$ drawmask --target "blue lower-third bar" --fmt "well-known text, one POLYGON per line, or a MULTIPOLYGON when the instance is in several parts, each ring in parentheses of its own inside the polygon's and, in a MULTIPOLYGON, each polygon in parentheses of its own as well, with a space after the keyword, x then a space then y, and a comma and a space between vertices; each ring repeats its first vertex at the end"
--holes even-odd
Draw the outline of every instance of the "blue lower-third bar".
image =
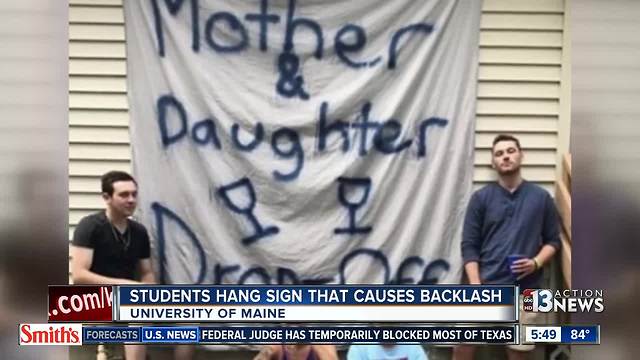
POLYGON ((199 328, 197 327, 169 326, 153 327, 144 326, 141 331, 142 333, 142 343, 198 343, 199 339, 199 328))
POLYGON ((600 344, 600 325, 563 325, 561 331, 561 342, 569 344, 600 344))
POLYGON ((141 327, 115 327, 93 326, 82 328, 83 338, 83 344, 117 343, 137 343, 141 342, 141 327))

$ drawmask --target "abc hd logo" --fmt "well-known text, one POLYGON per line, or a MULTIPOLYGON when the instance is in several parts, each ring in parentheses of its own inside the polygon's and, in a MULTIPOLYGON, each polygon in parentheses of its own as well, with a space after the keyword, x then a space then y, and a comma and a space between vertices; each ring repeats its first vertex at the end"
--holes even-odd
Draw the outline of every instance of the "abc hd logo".
POLYGON ((82 345, 82 324, 19 324, 19 345, 82 345))
POLYGON ((523 292, 523 310, 530 312, 564 312, 568 313, 589 312, 595 312, 599 313, 604 311, 603 290, 577 289, 554 290, 548 289, 525 289, 523 292))

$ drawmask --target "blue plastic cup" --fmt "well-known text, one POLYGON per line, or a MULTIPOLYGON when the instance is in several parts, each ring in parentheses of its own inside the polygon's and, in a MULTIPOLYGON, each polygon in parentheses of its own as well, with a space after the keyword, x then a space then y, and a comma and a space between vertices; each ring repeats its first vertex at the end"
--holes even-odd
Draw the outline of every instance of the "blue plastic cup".
POLYGON ((517 278, 520 274, 514 273, 511 269, 512 266, 515 261, 526 258, 527 257, 521 254, 511 254, 507 256, 508 260, 508 261, 510 269, 512 275, 517 278))

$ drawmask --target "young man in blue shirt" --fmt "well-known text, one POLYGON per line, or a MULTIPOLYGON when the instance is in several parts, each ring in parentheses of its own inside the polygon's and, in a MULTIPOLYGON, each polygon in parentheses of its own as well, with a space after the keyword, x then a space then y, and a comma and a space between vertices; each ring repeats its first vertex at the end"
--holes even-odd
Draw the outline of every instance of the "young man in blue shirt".
MULTIPOLYGON (((538 186, 523 179, 520 172, 523 153, 518 139, 510 135, 499 135, 493 140, 492 153, 492 166, 498 176, 498 181, 487 185, 473 194, 468 206, 463 227, 462 250, 465 272, 471 284, 519 284, 521 289, 532 288, 539 288, 541 284, 543 266, 549 262, 560 247, 559 231, 557 213, 553 200, 547 191, 538 186), (522 257, 510 265, 508 257, 518 255, 522 257)), ((534 345, 519 345, 506 348, 509 360, 526 359, 529 351, 534 349, 534 345)), ((472 345, 457 346, 454 352, 454 360, 473 359, 476 348, 472 345)), ((521 311, 521 323, 534 323, 540 320, 530 317, 536 313, 525 313, 521 311)))

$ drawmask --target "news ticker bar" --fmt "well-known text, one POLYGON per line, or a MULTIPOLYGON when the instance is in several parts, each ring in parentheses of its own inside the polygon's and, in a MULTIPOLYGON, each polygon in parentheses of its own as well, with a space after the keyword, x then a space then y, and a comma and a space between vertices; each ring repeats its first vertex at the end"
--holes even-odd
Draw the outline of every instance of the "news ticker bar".
POLYGON ((600 344, 600 325, 573 325, 551 326, 552 325, 543 326, 523 325, 524 341, 522 342, 526 344, 541 343, 581 344, 600 344))
MULTIPOLYGON (((472 325, 391 326, 337 325, 332 327, 311 325, 295 327, 281 326, 98 326, 85 326, 81 324, 20 324, 19 335, 21 345, 73 345, 115 343, 122 344, 144 344, 148 343, 167 344, 270 344, 297 343, 356 344, 391 342, 401 344, 455 344, 466 343, 502 345, 518 344, 521 338, 519 325, 470 326, 472 325)), ((524 337, 523 344, 600 344, 600 325, 582 325, 536 326, 523 325, 524 337)))
POLYGON ((113 343, 204 344, 271 344, 294 343, 355 344, 391 342, 395 343, 448 344, 468 343, 489 344, 516 344, 519 338, 519 329, 517 325, 473 326, 464 325, 436 326, 355 326, 351 325, 319 326, 312 325, 295 327, 279 326, 148 326, 84 326, 80 324, 21 324, 20 333, 20 345, 41 345, 50 344, 73 345, 113 343))
POLYGON ((518 320, 518 288, 514 286, 445 286, 433 285, 415 286, 373 285, 359 286, 348 285, 290 286, 232 286, 51 286, 49 292, 49 322, 58 322, 223 322, 271 323, 276 322, 342 323, 349 322, 411 322, 415 323, 452 322, 480 323, 485 322, 514 322, 518 320))

